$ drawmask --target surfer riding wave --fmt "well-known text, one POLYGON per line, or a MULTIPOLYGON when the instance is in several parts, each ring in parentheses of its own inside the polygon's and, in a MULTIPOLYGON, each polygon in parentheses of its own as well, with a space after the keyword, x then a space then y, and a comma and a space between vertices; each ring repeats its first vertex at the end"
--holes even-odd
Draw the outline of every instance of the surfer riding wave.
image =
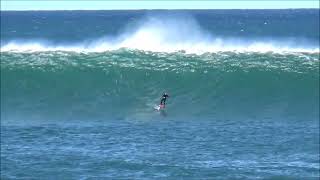
POLYGON ((166 92, 162 95, 160 103, 160 106, 161 108, 165 108, 166 101, 169 96, 166 92))

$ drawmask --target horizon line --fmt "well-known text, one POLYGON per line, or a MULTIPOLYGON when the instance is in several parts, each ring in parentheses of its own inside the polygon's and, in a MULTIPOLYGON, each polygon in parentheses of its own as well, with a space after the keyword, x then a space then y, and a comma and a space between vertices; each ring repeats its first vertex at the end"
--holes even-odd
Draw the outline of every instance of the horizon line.
POLYGON ((210 9, 200 8, 198 9, 188 9, 190 8, 182 9, 173 9, 169 8, 171 9, 68 9, 64 10, 58 9, 50 9, 32 10, 0 10, 1 11, 3 12, 8 11, 127 11, 144 10, 293 10, 310 9, 315 10, 320 9, 320 8, 246 8, 238 8, 240 9, 234 8, 228 8, 222 9, 224 8, 210 9))
POLYGON ((220 0, 201 0, 197 1, 193 0, 171 0, 173 1, 165 0, 122 0, 118 1, 112 0, 108 1, 94 0, 90 1, 78 0, 70 1, 49 0, 43 1, 39 0, 35 1, 27 0, 1 0, 1 10, 10 11, 45 11, 50 10, 54 11, 81 10, 143 10, 183 10, 196 9, 200 10, 203 9, 207 10, 209 9, 213 10, 220 9, 226 10, 227 9, 319 9, 319 1, 315 0, 277 0, 270 1, 264 0, 260 1, 256 0, 228 0, 224 1, 220 0))

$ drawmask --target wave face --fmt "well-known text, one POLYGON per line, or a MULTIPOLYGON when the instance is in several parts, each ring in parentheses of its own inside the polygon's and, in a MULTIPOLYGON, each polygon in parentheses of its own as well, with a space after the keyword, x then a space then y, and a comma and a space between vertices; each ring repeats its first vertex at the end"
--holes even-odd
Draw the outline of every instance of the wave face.
POLYGON ((3 119, 12 119, 16 116, 36 117, 42 119, 56 118, 60 119, 99 118, 114 118, 118 119, 135 118, 150 118, 154 114, 152 107, 159 102, 159 97, 163 91, 167 91, 172 95, 168 102, 168 112, 175 118, 189 118, 232 117, 289 118, 319 118, 319 54, 308 54, 240 53, 227 52, 223 53, 209 53, 201 55, 190 55, 183 53, 156 53, 121 49, 117 51, 100 53, 48 52, 26 53, 18 53, 6 52, 2 53, 1 70, 1 110, 3 119))

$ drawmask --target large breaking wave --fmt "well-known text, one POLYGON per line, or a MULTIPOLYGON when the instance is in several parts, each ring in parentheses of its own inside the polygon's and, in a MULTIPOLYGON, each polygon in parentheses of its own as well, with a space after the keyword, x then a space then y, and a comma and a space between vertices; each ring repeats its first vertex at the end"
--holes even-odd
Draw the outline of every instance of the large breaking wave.
MULTIPOLYGON (((168 91, 172 97, 168 100, 167 115, 175 119, 183 118, 192 119, 211 118, 215 119, 242 118, 266 119, 270 118, 317 119, 319 115, 319 44, 306 39, 285 37, 270 38, 236 37, 217 35, 202 28, 192 17, 182 16, 163 17, 153 15, 129 25, 116 35, 107 35, 103 37, 76 42, 56 42, 51 39, 12 39, 1 42, 1 119, 6 121, 25 118, 29 120, 38 119, 46 121, 52 119, 65 120, 80 119, 149 119, 159 117, 153 110, 153 106, 159 102, 159 97, 163 91, 168 91)), ((241 32, 246 29, 234 29, 241 32)))

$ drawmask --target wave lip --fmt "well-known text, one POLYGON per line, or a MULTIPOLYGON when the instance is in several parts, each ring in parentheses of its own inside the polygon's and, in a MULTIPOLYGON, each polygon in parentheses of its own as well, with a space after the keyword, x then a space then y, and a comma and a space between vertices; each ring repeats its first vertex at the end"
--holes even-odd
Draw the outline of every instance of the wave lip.
POLYGON ((81 52, 99 52, 112 51, 124 48, 136 50, 156 52, 167 52, 169 53, 181 51, 192 54, 199 54, 221 52, 250 52, 265 53, 269 52, 280 53, 293 53, 297 52, 308 53, 319 53, 319 47, 312 47, 308 48, 302 47, 294 47, 286 45, 279 45, 271 43, 255 42, 245 44, 231 45, 234 43, 230 42, 225 43, 220 40, 216 40, 215 42, 211 43, 206 42, 190 43, 159 43, 161 42, 147 40, 147 42, 142 42, 138 44, 139 39, 134 38, 113 44, 105 42, 98 44, 94 43, 86 44, 60 45, 52 45, 38 42, 24 43, 10 42, 6 44, 1 47, 1 52, 35 52, 58 51, 81 52))

